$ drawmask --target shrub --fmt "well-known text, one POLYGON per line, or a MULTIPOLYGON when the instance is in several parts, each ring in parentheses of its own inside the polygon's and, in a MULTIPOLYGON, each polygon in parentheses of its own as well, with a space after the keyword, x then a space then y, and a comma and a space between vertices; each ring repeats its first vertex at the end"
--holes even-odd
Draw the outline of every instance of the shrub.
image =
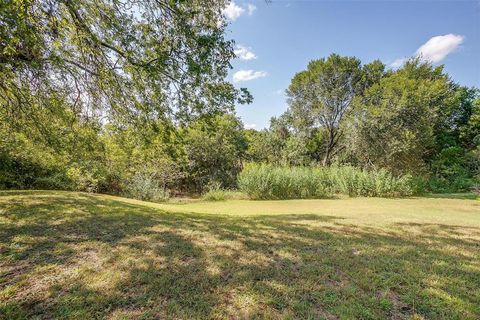
POLYGON ((209 191, 203 195, 202 199, 208 201, 215 201, 234 200, 243 200, 248 199, 248 195, 247 197, 244 193, 238 191, 226 190, 213 190, 209 191))
POLYGON ((341 167, 282 167, 265 164, 248 164, 241 173, 238 181, 240 189, 253 199, 282 199, 305 198, 328 198, 336 194, 343 194, 351 196, 373 196, 386 197, 411 195, 416 191, 412 177, 408 175, 396 177, 384 169, 368 171, 349 166, 341 167))
POLYGON ((228 114, 219 114, 213 117, 203 118, 198 119, 182 132, 186 159, 187 163, 185 170, 186 175, 184 180, 191 191, 202 192, 209 190, 208 185, 214 183, 219 183, 225 188, 230 188, 235 187, 236 182, 236 178, 241 169, 241 160, 246 149, 246 142, 242 128, 242 124, 239 119, 232 115, 228 114))
POLYGON ((442 150, 436 157, 432 163, 432 169, 433 173, 428 182, 428 187, 430 191, 438 193, 448 192, 462 192, 469 191, 475 183, 474 178, 475 166, 475 156, 471 157, 474 153, 466 153, 461 147, 449 147, 442 150))
POLYGON ((57 190, 68 190, 72 188, 72 183, 65 175, 60 173, 55 173, 57 174, 53 174, 46 176, 39 177, 35 179, 33 184, 36 188, 40 189, 57 190))
POLYGON ((302 198, 319 198, 330 197, 332 188, 330 179, 326 178, 328 173, 324 168, 300 167, 280 167, 264 164, 248 164, 239 176, 239 184, 240 190, 244 192, 253 199, 279 199, 302 198))
POLYGON ((127 185, 125 189, 125 195, 137 199, 147 201, 157 201, 155 202, 166 201, 169 197, 169 191, 159 186, 159 182, 154 175, 141 171, 134 174, 127 185))
POLYGON ((76 165, 74 165, 67 169, 67 176, 70 180, 72 184, 72 189, 77 191, 94 192, 98 192, 98 187, 99 181, 92 171, 86 169, 76 165))
POLYGON ((214 201, 235 200, 239 200, 248 199, 247 195, 239 191, 227 190, 221 188, 220 184, 217 183, 210 186, 209 191, 204 194, 202 198, 207 201, 214 201))
POLYGON ((29 143, 25 143, 22 139, 18 139, 18 143, 14 144, 14 150, 7 150, 0 144, 0 189, 72 189, 71 182, 67 176, 65 170, 65 163, 44 149, 38 148, 29 143))
POLYGON ((348 166, 342 167, 334 167, 327 169, 329 172, 329 177, 333 186, 333 192, 339 194, 345 194, 350 196, 385 197, 410 195, 414 193, 414 184, 410 175, 406 175, 398 177, 394 176, 385 169, 373 170, 366 170, 348 166))

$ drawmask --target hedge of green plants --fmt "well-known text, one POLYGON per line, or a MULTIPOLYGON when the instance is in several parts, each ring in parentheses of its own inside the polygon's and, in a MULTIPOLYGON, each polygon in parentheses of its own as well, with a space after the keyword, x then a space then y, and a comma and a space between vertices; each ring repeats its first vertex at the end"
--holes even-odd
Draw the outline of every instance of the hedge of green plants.
POLYGON ((375 170, 364 170, 349 166, 335 167, 299 167, 277 166, 266 164, 247 164, 238 177, 239 189, 253 199, 289 199, 328 198, 338 194, 353 196, 384 197, 408 196, 418 192, 414 179, 409 175, 397 177, 383 169, 375 170))

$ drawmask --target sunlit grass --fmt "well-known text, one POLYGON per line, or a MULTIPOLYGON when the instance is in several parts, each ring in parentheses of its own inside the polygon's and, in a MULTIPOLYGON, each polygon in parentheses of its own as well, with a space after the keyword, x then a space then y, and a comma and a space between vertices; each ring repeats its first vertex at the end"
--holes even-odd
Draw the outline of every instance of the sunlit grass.
POLYGON ((264 318, 281 319, 407 319, 414 316, 429 319, 479 319, 480 313, 480 201, 455 196, 405 199, 355 198, 324 200, 260 201, 234 200, 215 202, 200 201, 156 204, 109 196, 62 192, 4 192, 0 193, 0 319, 44 318, 83 319, 99 318, 118 319, 264 318))

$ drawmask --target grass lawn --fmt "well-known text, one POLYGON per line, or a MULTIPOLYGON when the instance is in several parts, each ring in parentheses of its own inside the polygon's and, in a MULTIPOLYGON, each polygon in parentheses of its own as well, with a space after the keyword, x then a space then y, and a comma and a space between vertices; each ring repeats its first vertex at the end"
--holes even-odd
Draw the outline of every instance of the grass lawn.
POLYGON ((191 202, 167 204, 155 204, 115 197, 66 192, 0 192, 0 319, 40 318, 81 319, 103 318, 110 319, 248 319, 252 318, 297 319, 480 319, 480 201, 473 199, 426 198, 396 199, 363 198, 326 200, 191 202))

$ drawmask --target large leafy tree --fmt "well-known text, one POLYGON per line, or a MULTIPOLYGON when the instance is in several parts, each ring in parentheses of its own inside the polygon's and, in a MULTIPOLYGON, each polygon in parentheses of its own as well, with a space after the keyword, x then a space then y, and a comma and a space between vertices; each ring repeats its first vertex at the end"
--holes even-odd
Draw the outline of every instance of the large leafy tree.
POLYGON ((459 87, 457 90, 457 97, 458 101, 454 106, 456 107, 448 111, 448 125, 447 129, 454 138, 454 142, 462 147, 466 150, 474 149, 480 145, 480 90, 476 88, 459 87))
MULTIPOLYGON (((121 152, 153 167, 168 167, 175 158, 169 150, 156 150, 154 146, 171 146, 164 136, 175 132, 175 124, 191 122, 198 118, 231 110, 236 102, 249 102, 252 98, 246 90, 237 90, 225 80, 233 55, 233 43, 224 37, 225 22, 221 13, 227 0, 191 0, 179 1, 157 0, 6 0, 0 2, 0 144, 1 171, 3 176, 14 174, 2 185, 22 187, 78 188, 76 181, 87 187, 117 184, 116 180, 128 181, 129 174, 122 174, 117 180, 110 168, 124 169, 141 167, 120 157, 121 152), (124 145, 111 149, 118 144, 103 142, 106 121, 115 126, 119 131, 136 138, 134 148, 124 145), (142 132, 145 139, 155 141, 143 143, 134 131, 142 132), (39 184, 38 180, 45 177, 53 181, 39 184), (133 125, 150 124, 140 130, 133 125)), ((156 175, 163 175, 166 170, 157 170, 156 175)), ((105 186, 111 191, 121 188, 105 186)))
POLYGON ((466 190, 479 181, 480 165, 480 101, 478 89, 460 86, 455 89, 455 97, 454 102, 447 108, 440 110, 440 115, 445 120, 435 127, 436 145, 436 151, 431 160, 431 172, 435 175, 431 182, 433 189, 441 191, 451 191, 466 190))
POLYGON ((353 118, 354 126, 353 134, 350 138, 350 144, 355 153, 356 157, 363 166, 372 166, 386 168, 395 173, 419 173, 426 172, 429 160, 437 152, 436 143, 437 132, 446 122, 445 110, 450 110, 456 101, 455 94, 455 85, 443 71, 442 66, 435 67, 418 59, 411 59, 402 68, 388 75, 366 90, 359 103, 353 118))
POLYGON ((247 102, 252 98, 246 90, 237 90, 225 80, 233 54, 233 43, 224 38, 225 23, 222 17, 222 9, 225 5, 226 0, 192 0, 178 1, 156 0, 5 0, 0 3, 0 103, 3 109, 7 109, 12 120, 16 117, 30 117, 32 107, 49 109, 52 97, 60 98, 77 114, 85 118, 101 115, 116 119, 160 119, 164 118, 186 121, 206 113, 232 109, 235 102, 247 102))
POLYGON ((362 71, 360 61, 354 57, 342 57, 333 53, 328 58, 311 61, 306 70, 298 73, 293 78, 287 91, 289 107, 289 113, 294 125, 302 130, 307 131, 306 137, 316 128, 321 128, 327 132, 324 147, 323 165, 329 165, 333 156, 341 149, 339 143, 343 133, 341 127, 343 121, 347 113, 351 108, 352 102, 357 92, 362 91, 362 71))

